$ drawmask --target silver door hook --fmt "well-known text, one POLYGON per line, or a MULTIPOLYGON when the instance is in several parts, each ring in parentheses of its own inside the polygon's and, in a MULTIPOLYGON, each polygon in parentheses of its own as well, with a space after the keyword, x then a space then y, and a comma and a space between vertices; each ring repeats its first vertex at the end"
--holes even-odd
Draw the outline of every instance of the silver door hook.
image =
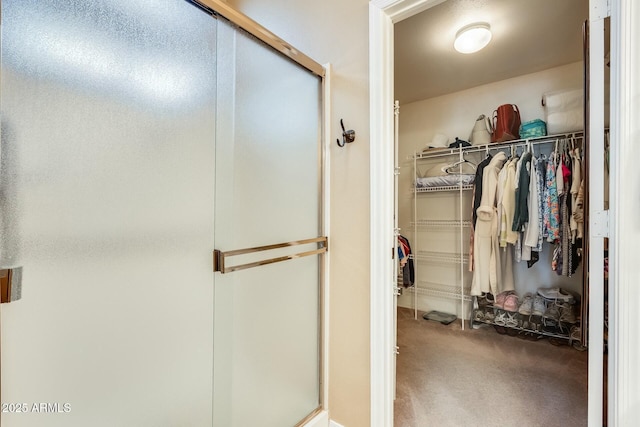
POLYGON ((342 138, 343 136, 342 144, 338 138, 337 141, 337 145, 340 147, 344 147, 346 143, 350 143, 354 141, 356 135, 354 130, 345 130, 345 127, 343 123, 343 120, 341 118, 340 123, 343 131, 342 138))

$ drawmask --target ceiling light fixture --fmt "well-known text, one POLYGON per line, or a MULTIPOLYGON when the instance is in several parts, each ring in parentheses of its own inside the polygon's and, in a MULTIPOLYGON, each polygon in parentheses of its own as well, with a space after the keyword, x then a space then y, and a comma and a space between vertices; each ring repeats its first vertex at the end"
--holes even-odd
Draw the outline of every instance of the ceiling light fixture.
POLYGON ((489 24, 485 23, 473 23, 462 28, 457 32, 454 44, 454 47, 458 52, 466 54, 477 52, 486 46, 491 41, 492 35, 489 24))

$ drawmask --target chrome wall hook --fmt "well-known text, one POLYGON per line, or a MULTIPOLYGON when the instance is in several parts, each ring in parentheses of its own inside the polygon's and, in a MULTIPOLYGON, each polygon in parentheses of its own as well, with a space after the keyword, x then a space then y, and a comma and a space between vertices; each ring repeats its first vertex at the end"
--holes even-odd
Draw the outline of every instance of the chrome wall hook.
POLYGON ((355 131, 353 130, 345 130, 345 127, 343 123, 343 120, 341 118, 340 123, 343 131, 342 138, 343 136, 342 144, 338 138, 337 141, 337 145, 340 147, 344 147, 346 143, 350 143, 354 141, 356 136, 355 131))

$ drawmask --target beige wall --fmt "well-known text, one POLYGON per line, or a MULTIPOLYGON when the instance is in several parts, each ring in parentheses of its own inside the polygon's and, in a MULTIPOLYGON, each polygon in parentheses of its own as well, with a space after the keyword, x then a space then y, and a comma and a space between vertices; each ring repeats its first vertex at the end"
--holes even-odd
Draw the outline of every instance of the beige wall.
POLYGON ((479 114, 490 116, 497 106, 508 103, 517 104, 523 122, 539 118, 544 119, 544 110, 541 104, 542 93, 569 88, 583 88, 583 66, 582 61, 566 65, 497 82, 437 97, 401 105, 400 146, 400 157, 416 150, 422 150, 437 132, 445 134, 453 141, 456 136, 467 141, 475 121, 479 114))
POLYGON ((341 149, 333 142, 329 152, 331 167, 330 219, 331 223, 330 244, 331 261, 330 288, 330 332, 329 407, 331 419, 347 427, 369 426, 370 413, 369 322, 369 161, 368 32, 368 0, 291 1, 287 0, 228 0, 229 4, 261 24, 318 62, 333 64, 331 135, 333 141, 341 135, 340 118, 344 119, 345 126, 357 132, 356 142, 341 149))

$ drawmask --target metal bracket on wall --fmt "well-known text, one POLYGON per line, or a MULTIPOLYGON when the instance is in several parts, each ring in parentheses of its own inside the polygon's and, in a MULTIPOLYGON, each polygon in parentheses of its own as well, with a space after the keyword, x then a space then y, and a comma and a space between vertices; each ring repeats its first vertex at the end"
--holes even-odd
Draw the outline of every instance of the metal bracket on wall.
POLYGON ((611 4, 610 0, 598 0, 589 2, 591 6, 590 15, 590 20, 597 19, 603 19, 611 16, 611 4))
POLYGON ((590 226, 590 232, 596 237, 609 238, 609 213, 608 209, 603 211, 599 211, 595 213, 593 220, 590 226))

